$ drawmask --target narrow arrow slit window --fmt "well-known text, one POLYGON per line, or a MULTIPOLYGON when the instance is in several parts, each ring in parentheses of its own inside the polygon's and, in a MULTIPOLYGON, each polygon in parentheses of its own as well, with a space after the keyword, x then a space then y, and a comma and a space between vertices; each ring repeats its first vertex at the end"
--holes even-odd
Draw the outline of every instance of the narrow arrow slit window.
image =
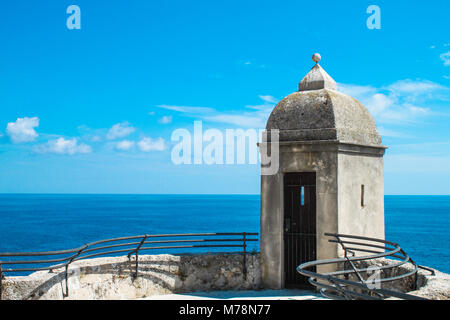
POLYGON ((361 185, 361 207, 364 207, 365 205, 364 192, 365 186, 363 185, 361 185))

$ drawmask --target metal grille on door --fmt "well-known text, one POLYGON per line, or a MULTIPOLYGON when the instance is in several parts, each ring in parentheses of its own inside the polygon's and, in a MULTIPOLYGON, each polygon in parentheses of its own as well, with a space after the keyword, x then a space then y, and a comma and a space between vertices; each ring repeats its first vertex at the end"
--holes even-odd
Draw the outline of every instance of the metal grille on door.
POLYGON ((312 172, 305 172, 301 173, 286 173, 284 176, 284 257, 285 287, 296 288, 308 287, 309 285, 307 278, 301 275, 296 271, 296 267, 300 264, 306 262, 311 261, 316 259, 316 174, 312 172))

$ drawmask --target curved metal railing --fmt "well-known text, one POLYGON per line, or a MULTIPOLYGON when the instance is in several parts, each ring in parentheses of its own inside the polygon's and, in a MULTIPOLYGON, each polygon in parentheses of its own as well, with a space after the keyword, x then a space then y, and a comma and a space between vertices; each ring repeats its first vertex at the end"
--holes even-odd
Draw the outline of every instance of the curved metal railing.
POLYGON ((373 238, 351 235, 325 233, 326 236, 333 237, 328 242, 338 243, 344 251, 344 257, 339 258, 313 261, 301 264, 297 267, 297 271, 304 276, 309 277, 308 281, 314 286, 318 288, 323 296, 333 299, 343 300, 366 299, 374 300, 392 297, 402 299, 424 299, 419 297, 382 287, 387 287, 389 283, 413 277, 415 290, 417 286, 417 276, 418 268, 426 269, 434 274, 433 270, 416 264, 397 243, 373 238), (399 260, 387 260, 385 265, 378 266, 367 264, 370 260, 378 258, 394 258, 399 260), (413 266, 402 273, 398 273, 400 267, 407 264, 413 266), (321 273, 316 271, 321 268, 324 270, 329 268, 335 271, 321 273))
POLYGON ((257 237, 258 233, 251 233, 243 232, 241 233, 200 233, 143 235, 106 239, 92 242, 76 248, 64 250, 41 252, 9 252, 0 253, 0 300, 2 295, 2 281, 5 273, 18 273, 47 270, 52 271, 59 268, 65 268, 66 297, 68 294, 68 268, 71 263, 78 260, 102 256, 109 256, 121 253, 126 253, 131 264, 131 256, 135 255, 135 268, 134 277, 138 277, 139 253, 143 251, 194 248, 240 248, 243 250, 234 253, 243 253, 243 270, 244 278, 246 275, 246 257, 248 242, 258 241, 257 237), (30 259, 30 257, 47 257, 44 259, 30 259), (3 260, 5 256, 9 260, 3 260))

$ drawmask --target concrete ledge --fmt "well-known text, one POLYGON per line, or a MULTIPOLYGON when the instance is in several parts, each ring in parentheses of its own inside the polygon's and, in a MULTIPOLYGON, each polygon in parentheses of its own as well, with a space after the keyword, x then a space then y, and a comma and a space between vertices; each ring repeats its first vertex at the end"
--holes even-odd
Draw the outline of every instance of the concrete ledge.
POLYGON ((161 255, 139 255, 139 274, 137 278, 133 277, 135 269, 134 256, 130 264, 126 256, 97 258, 78 261, 71 264, 69 269, 68 278, 69 295, 65 298, 66 288, 64 268, 56 269, 51 273, 47 271, 40 271, 27 276, 7 277, 3 282, 3 300, 24 300, 47 299, 55 300, 70 299, 80 300, 85 299, 131 299, 142 298, 155 295, 201 291, 222 290, 248 290, 260 288, 260 275, 259 254, 246 254, 247 278, 243 277, 243 254, 217 254, 175 255, 163 254, 161 255))

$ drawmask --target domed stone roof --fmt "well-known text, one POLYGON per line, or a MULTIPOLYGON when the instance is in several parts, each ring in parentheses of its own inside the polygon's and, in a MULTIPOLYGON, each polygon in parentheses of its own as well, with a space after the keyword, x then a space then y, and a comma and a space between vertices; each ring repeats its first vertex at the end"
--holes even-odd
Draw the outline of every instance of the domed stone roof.
POLYGON ((299 84, 299 91, 289 95, 279 102, 270 115, 266 126, 266 130, 279 129, 280 141, 336 140, 340 142, 368 145, 381 145, 381 138, 378 134, 374 120, 368 110, 355 98, 337 91, 336 83, 317 63, 299 84))

